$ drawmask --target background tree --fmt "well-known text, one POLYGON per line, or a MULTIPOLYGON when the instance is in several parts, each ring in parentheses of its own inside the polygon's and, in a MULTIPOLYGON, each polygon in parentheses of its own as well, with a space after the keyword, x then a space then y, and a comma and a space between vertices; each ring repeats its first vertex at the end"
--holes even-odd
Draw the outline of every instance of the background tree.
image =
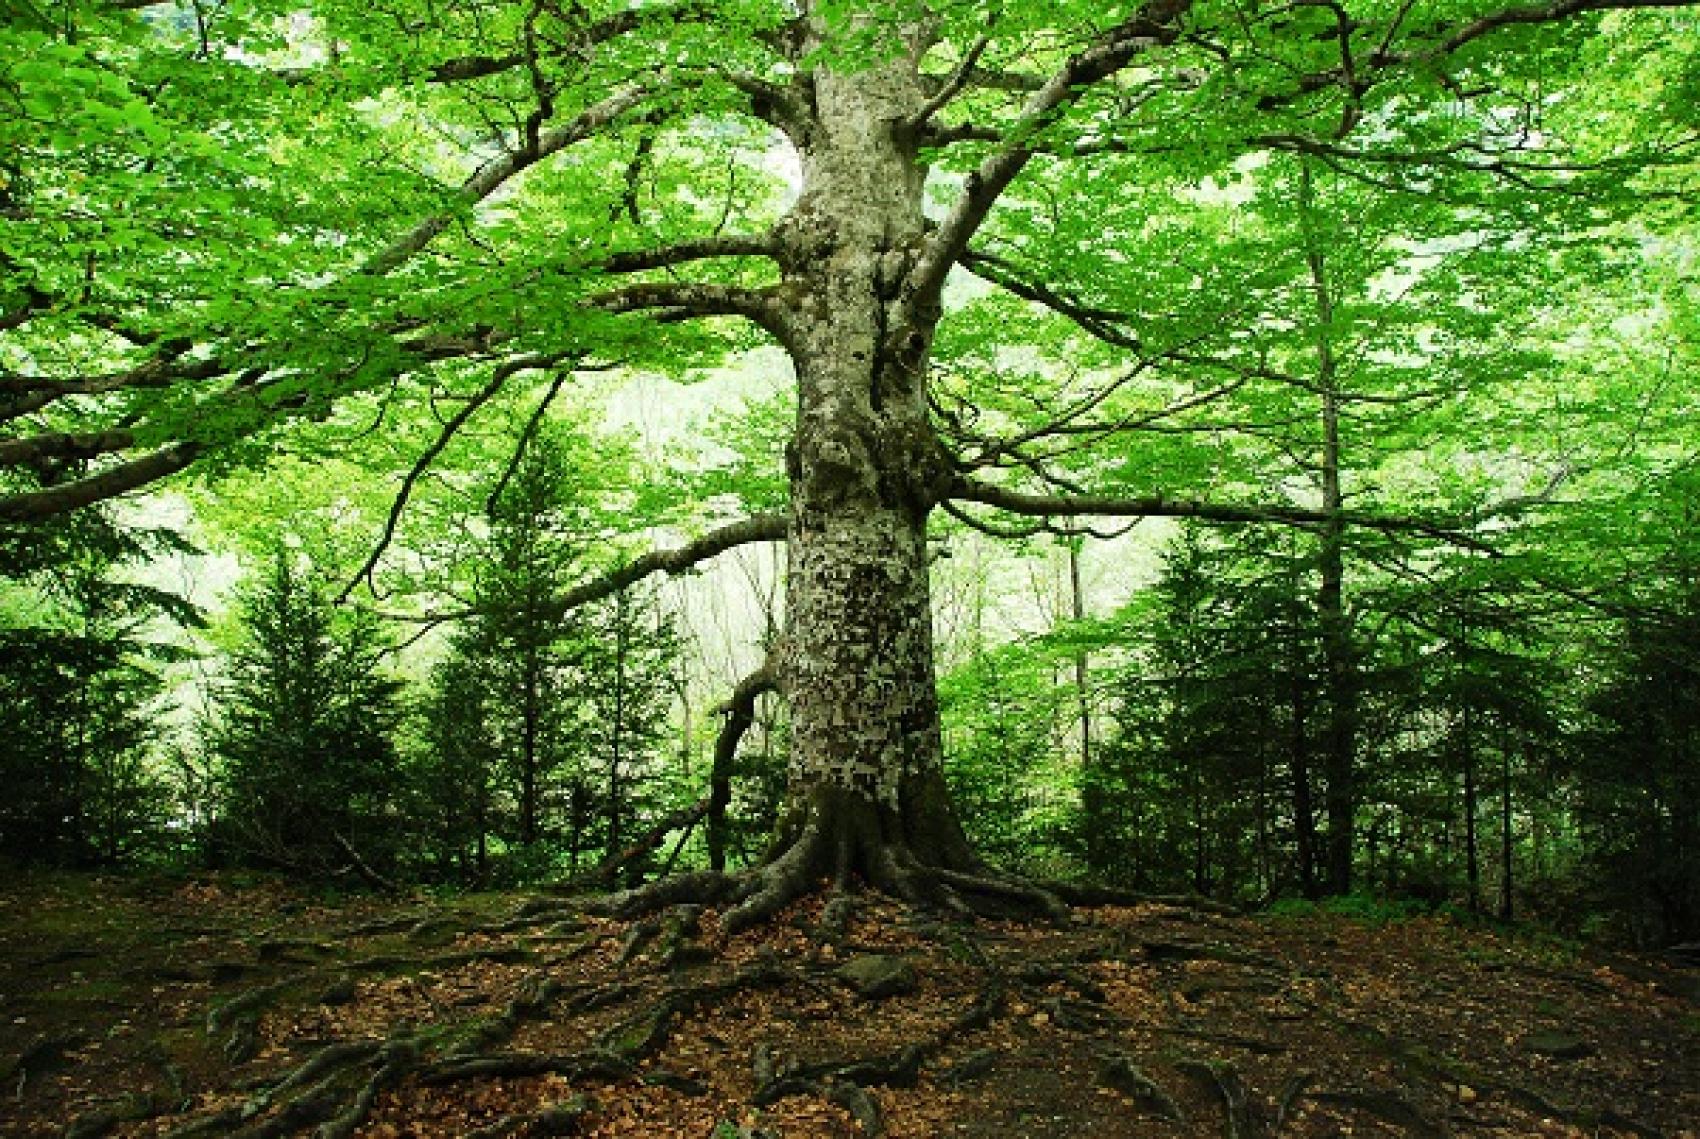
MULTIPOLYGON (((586 776, 595 776, 591 815, 601 828, 604 859, 611 863, 620 857, 658 811, 656 783, 663 767, 668 718, 674 702, 671 674, 680 646, 673 622, 647 588, 627 588, 585 613, 585 649, 578 663, 577 703, 583 731, 581 761, 586 776)), ((634 883, 642 878, 643 865, 629 866, 626 877, 634 883)))
POLYGON ((393 814, 400 792, 395 733, 399 718, 399 683, 388 675, 384 660, 389 647, 370 616, 337 611, 310 566, 299 566, 287 551, 279 551, 264 579, 241 604, 240 642, 231 652, 206 748, 218 764, 222 801, 217 832, 233 856, 320 876, 351 869, 380 874, 395 858, 400 837, 393 814))
MULTIPOLYGON (((515 812, 512 840, 522 847, 534 847, 543 835, 550 806, 564 797, 584 798, 583 773, 572 770, 573 757, 586 749, 573 696, 577 667, 588 648, 589 633, 564 621, 555 600, 573 578, 584 547, 583 505, 570 492, 573 477, 560 438, 545 431, 532 439, 508 480, 490 494, 489 534, 475 563, 472 625, 457 647, 468 664, 480 672, 489 691, 484 726, 508 764, 515 812)), ((570 856, 575 863, 582 846, 574 839, 570 856)))
POLYGON ((1700 931, 1700 774, 1694 750, 1700 742, 1700 660, 1696 660, 1697 578, 1693 550, 1695 487, 1690 475, 1647 504, 1651 532, 1665 539, 1658 572, 1647 576, 1631 598, 1614 643, 1608 644, 1598 684, 1588 697, 1589 729, 1582 735, 1578 760, 1578 820, 1591 878, 1592 905, 1616 916, 1637 943, 1654 944, 1691 939, 1700 931))
POLYGON ((433 667, 418 716, 423 723, 406 774, 412 827, 419 835, 423 856, 433 876, 482 886, 490 882, 492 871, 492 840, 504 832, 507 810, 500 750, 490 731, 492 692, 479 661, 457 644, 451 644, 448 655, 433 667))
POLYGON ((166 734, 160 725, 167 708, 164 667, 182 655, 169 639, 171 624, 198 625, 200 614, 179 595, 129 578, 140 562, 188 548, 175 533, 164 529, 120 526, 106 509, 95 509, 55 526, 0 527, 0 735, 8 742, 0 758, 0 780, 7 789, 0 812, 0 853, 21 861, 76 865, 115 865, 160 852, 173 803, 160 752, 166 734))

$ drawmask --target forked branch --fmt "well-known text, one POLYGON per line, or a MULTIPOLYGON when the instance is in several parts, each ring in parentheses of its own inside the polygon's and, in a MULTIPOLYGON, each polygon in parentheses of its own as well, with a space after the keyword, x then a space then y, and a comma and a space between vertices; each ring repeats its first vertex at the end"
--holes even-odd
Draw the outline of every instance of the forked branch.
POLYGON ((1027 100, 1019 120, 998 148, 966 179, 962 193, 941 222, 911 275, 910 285, 921 304, 934 304, 950 267, 957 262, 1003 192, 1042 147, 1038 137, 1092 86, 1117 73, 1147 48, 1172 43, 1179 38, 1181 20, 1191 8, 1191 0, 1150 0, 1090 47, 1073 57, 1027 100))
POLYGON ((338 597, 338 603, 345 601, 361 581, 366 581, 372 592, 377 593, 373 575, 383 555, 392 542, 414 487, 431 465, 469 420, 504 387, 508 380, 521 372, 552 367, 567 357, 566 352, 550 355, 524 356, 507 361, 493 371, 490 380, 463 405, 443 426, 436 439, 420 455, 406 476, 393 501, 382 534, 364 564, 338 597))
POLYGON ((643 88, 634 86, 622 89, 586 109, 568 123, 540 134, 535 143, 507 152, 485 164, 465 181, 457 193, 455 207, 430 216, 366 261, 358 271, 363 276, 383 276, 393 271, 419 252, 450 225, 460 212, 483 201, 519 173, 570 146, 587 139, 641 103, 648 93, 643 88))
POLYGON ((1132 319, 1127 313, 1092 305, 1067 295, 1062 291, 1022 277, 1013 265, 998 256, 965 250, 957 262, 975 275, 1022 299, 1045 308, 1070 321, 1089 335, 1105 343, 1135 352, 1143 351, 1141 341, 1135 333, 1125 330, 1132 319))

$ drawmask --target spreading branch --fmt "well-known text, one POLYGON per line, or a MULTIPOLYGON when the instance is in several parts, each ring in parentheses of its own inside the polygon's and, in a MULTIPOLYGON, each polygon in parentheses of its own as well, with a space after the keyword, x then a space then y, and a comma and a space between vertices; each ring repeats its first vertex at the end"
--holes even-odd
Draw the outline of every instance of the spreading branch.
POLYGON ((466 180, 456 194, 455 207, 430 216, 367 261, 358 269, 361 276, 384 276, 401 266, 452 224, 461 211, 485 200, 514 176, 566 148, 592 136, 641 103, 647 94, 643 87, 625 87, 588 108, 566 124, 540 134, 520 148, 505 153, 483 165, 466 180))
POLYGON ((1489 34, 1511 26, 1551 23, 1587 13, 1620 10, 1693 7, 1693 0, 1557 0, 1553 3, 1510 7, 1481 17, 1448 34, 1429 50, 1402 56, 1386 57, 1393 61, 1423 60, 1453 53, 1468 44, 1489 34))
MULTIPOLYGON (((675 5, 635 6, 573 29, 559 46, 561 57, 586 56, 596 47, 629 34, 645 23, 685 23, 712 15, 712 5, 691 2, 675 5)), ((535 63, 534 53, 516 51, 509 53, 472 55, 449 58, 433 66, 427 76, 431 82, 444 84, 473 80, 503 73, 535 63)), ((148 4, 164 0, 139 0, 148 4)), ((582 12, 575 4, 571 10, 582 12)))
POLYGON ((700 563, 734 548, 759 542, 780 541, 786 537, 787 519, 777 512, 758 515, 724 526, 678 548, 648 553, 609 573, 573 588, 556 600, 557 607, 565 612, 613 595, 656 572, 674 576, 686 572, 700 563))
POLYGON ((182 471, 192 464, 204 451, 203 445, 192 441, 169 445, 142 457, 105 469, 97 474, 34 491, 0 497, 0 524, 37 521, 115 497, 182 471))
POLYGON ((1008 261, 994 255, 965 250, 957 262, 975 275, 1006 290, 1013 295, 1063 316, 1089 335, 1105 343, 1135 352, 1143 351, 1139 336, 1123 328, 1132 319, 1124 313, 1087 304, 1057 290, 1022 277, 1008 261))
POLYGON ((1160 517, 1187 518, 1218 522, 1259 523, 1306 527, 1339 524, 1387 532, 1422 534, 1451 544, 1497 556, 1499 550, 1462 530, 1457 523, 1411 516, 1378 515, 1355 511, 1332 511, 1299 507, 1285 504, 1225 504, 1155 496, 1136 498, 1100 495, 1038 495, 1014 490, 962 477, 951 488, 947 498, 955 503, 972 502, 1029 517, 1113 517, 1136 518, 1160 517))
POLYGON ((211 379, 232 371, 226 362, 215 359, 185 360, 190 345, 182 340, 160 347, 154 356, 141 364, 119 371, 95 375, 55 378, 0 372, 0 422, 5 422, 36 412, 61 399, 71 396, 108 394, 115 391, 163 388, 177 382, 211 379))
POLYGON ((717 316, 738 316, 746 318, 777 337, 784 336, 783 310, 773 289, 757 289, 717 284, 669 281, 638 283, 600 293, 588 299, 589 306, 611 313, 651 312, 663 320, 717 316))
POLYGON ((991 38, 983 33, 971 45, 955 72, 942 83, 925 104, 903 124, 907 130, 914 131, 919 129, 960 94, 972 81, 980 59, 991 43, 991 38))
POLYGON ((135 441, 133 432, 122 429, 84 433, 51 433, 15 439, 0 440, 0 468, 37 465, 51 460, 85 460, 132 447, 135 441))
POLYGON ((1135 14, 1117 26, 1093 46, 1074 56, 1027 100, 1020 118, 999 148, 968 176, 961 195, 942 221, 912 273, 910 285, 925 305, 935 302, 950 267, 957 262, 1005 189, 1039 151, 1037 137, 1092 86, 1115 74, 1146 49, 1175 42, 1180 33, 1180 20, 1191 9, 1191 0, 1149 0, 1135 14))
POLYGON ((773 257, 777 255, 777 243, 771 233, 755 235, 718 235, 680 242, 651 249, 623 251, 610 254, 600 265, 606 272, 621 274, 656 270, 708 259, 727 257, 773 257))

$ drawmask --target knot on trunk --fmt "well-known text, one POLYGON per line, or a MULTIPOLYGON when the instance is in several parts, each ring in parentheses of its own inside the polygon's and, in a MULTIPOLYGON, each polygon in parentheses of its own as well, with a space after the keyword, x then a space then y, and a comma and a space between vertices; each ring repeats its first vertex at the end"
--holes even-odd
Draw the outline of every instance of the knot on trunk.
POLYGON ((803 478, 811 503, 817 506, 839 505, 876 499, 878 479, 874 457, 866 441, 848 427, 839 426, 826 431, 800 448, 803 478))

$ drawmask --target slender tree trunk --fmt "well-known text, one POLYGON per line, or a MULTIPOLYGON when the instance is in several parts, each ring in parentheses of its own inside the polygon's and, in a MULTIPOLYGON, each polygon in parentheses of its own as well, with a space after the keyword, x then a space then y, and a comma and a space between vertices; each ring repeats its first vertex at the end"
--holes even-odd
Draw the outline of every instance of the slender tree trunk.
POLYGON ((1356 681, 1350 630, 1344 603, 1344 539, 1338 370, 1333 348, 1334 305, 1321 238, 1314 231, 1314 201, 1309 163, 1301 167, 1300 211, 1316 311, 1317 388, 1322 398, 1321 418, 1323 434, 1320 473, 1322 509, 1328 517, 1320 530, 1318 610, 1322 638, 1327 713, 1324 764, 1327 780, 1326 803, 1329 824, 1327 862, 1329 891, 1338 895, 1351 891, 1356 803, 1355 749, 1356 681))
MULTIPOLYGON (((1089 655, 1083 647, 1074 654, 1074 679, 1077 696, 1080 734, 1079 742, 1080 770, 1084 772, 1090 769, 1092 761, 1092 715, 1089 682, 1089 655)), ((1067 551, 1072 617, 1077 622, 1084 621, 1087 614, 1081 567, 1082 539, 1075 537, 1068 542, 1067 551)))
POLYGON ((1501 871, 1499 917, 1505 921, 1511 921, 1514 915, 1513 804, 1511 773, 1511 742, 1509 730, 1501 748, 1500 792, 1501 854, 1501 871))
POLYGON ((1461 715, 1461 738, 1460 742, 1463 780, 1463 812, 1468 910, 1473 914, 1480 911, 1480 867, 1477 816, 1478 811, 1477 758, 1474 734, 1474 719, 1471 704, 1467 696, 1461 715))
MULTIPOLYGON (((1260 746, 1258 750, 1258 785, 1256 817, 1257 884, 1259 896, 1268 898, 1274 893, 1274 881, 1271 834, 1272 803, 1275 797, 1272 791, 1271 766, 1268 751, 1260 746)), ((1261 734, 1266 738, 1270 734, 1267 712, 1259 716, 1261 734)))
POLYGON ((529 847, 538 839, 539 789, 539 746, 542 697, 541 692, 541 663, 535 646, 528 646, 524 660, 522 706, 520 831, 520 844, 529 847))
POLYGON ((1300 663, 1296 662, 1290 671, 1292 724, 1289 759, 1291 773, 1296 857, 1301 890, 1305 898, 1315 900, 1322 895, 1317 876, 1317 844, 1314 797, 1310 761, 1309 726, 1309 704, 1305 691, 1305 680, 1300 663))
POLYGON ((608 774, 609 824, 606 858, 617 858, 623 846, 624 785, 622 777, 623 745, 626 728, 626 687, 629 646, 628 639, 630 620, 627 592, 621 591, 614 598, 614 699, 609 729, 610 752, 608 774))
POLYGON ((1195 894, 1208 894, 1210 887, 1208 848, 1208 829, 1206 813, 1206 795, 1199 757, 1194 756, 1192 765, 1191 796, 1191 815, 1193 839, 1193 864, 1191 888, 1195 894))

